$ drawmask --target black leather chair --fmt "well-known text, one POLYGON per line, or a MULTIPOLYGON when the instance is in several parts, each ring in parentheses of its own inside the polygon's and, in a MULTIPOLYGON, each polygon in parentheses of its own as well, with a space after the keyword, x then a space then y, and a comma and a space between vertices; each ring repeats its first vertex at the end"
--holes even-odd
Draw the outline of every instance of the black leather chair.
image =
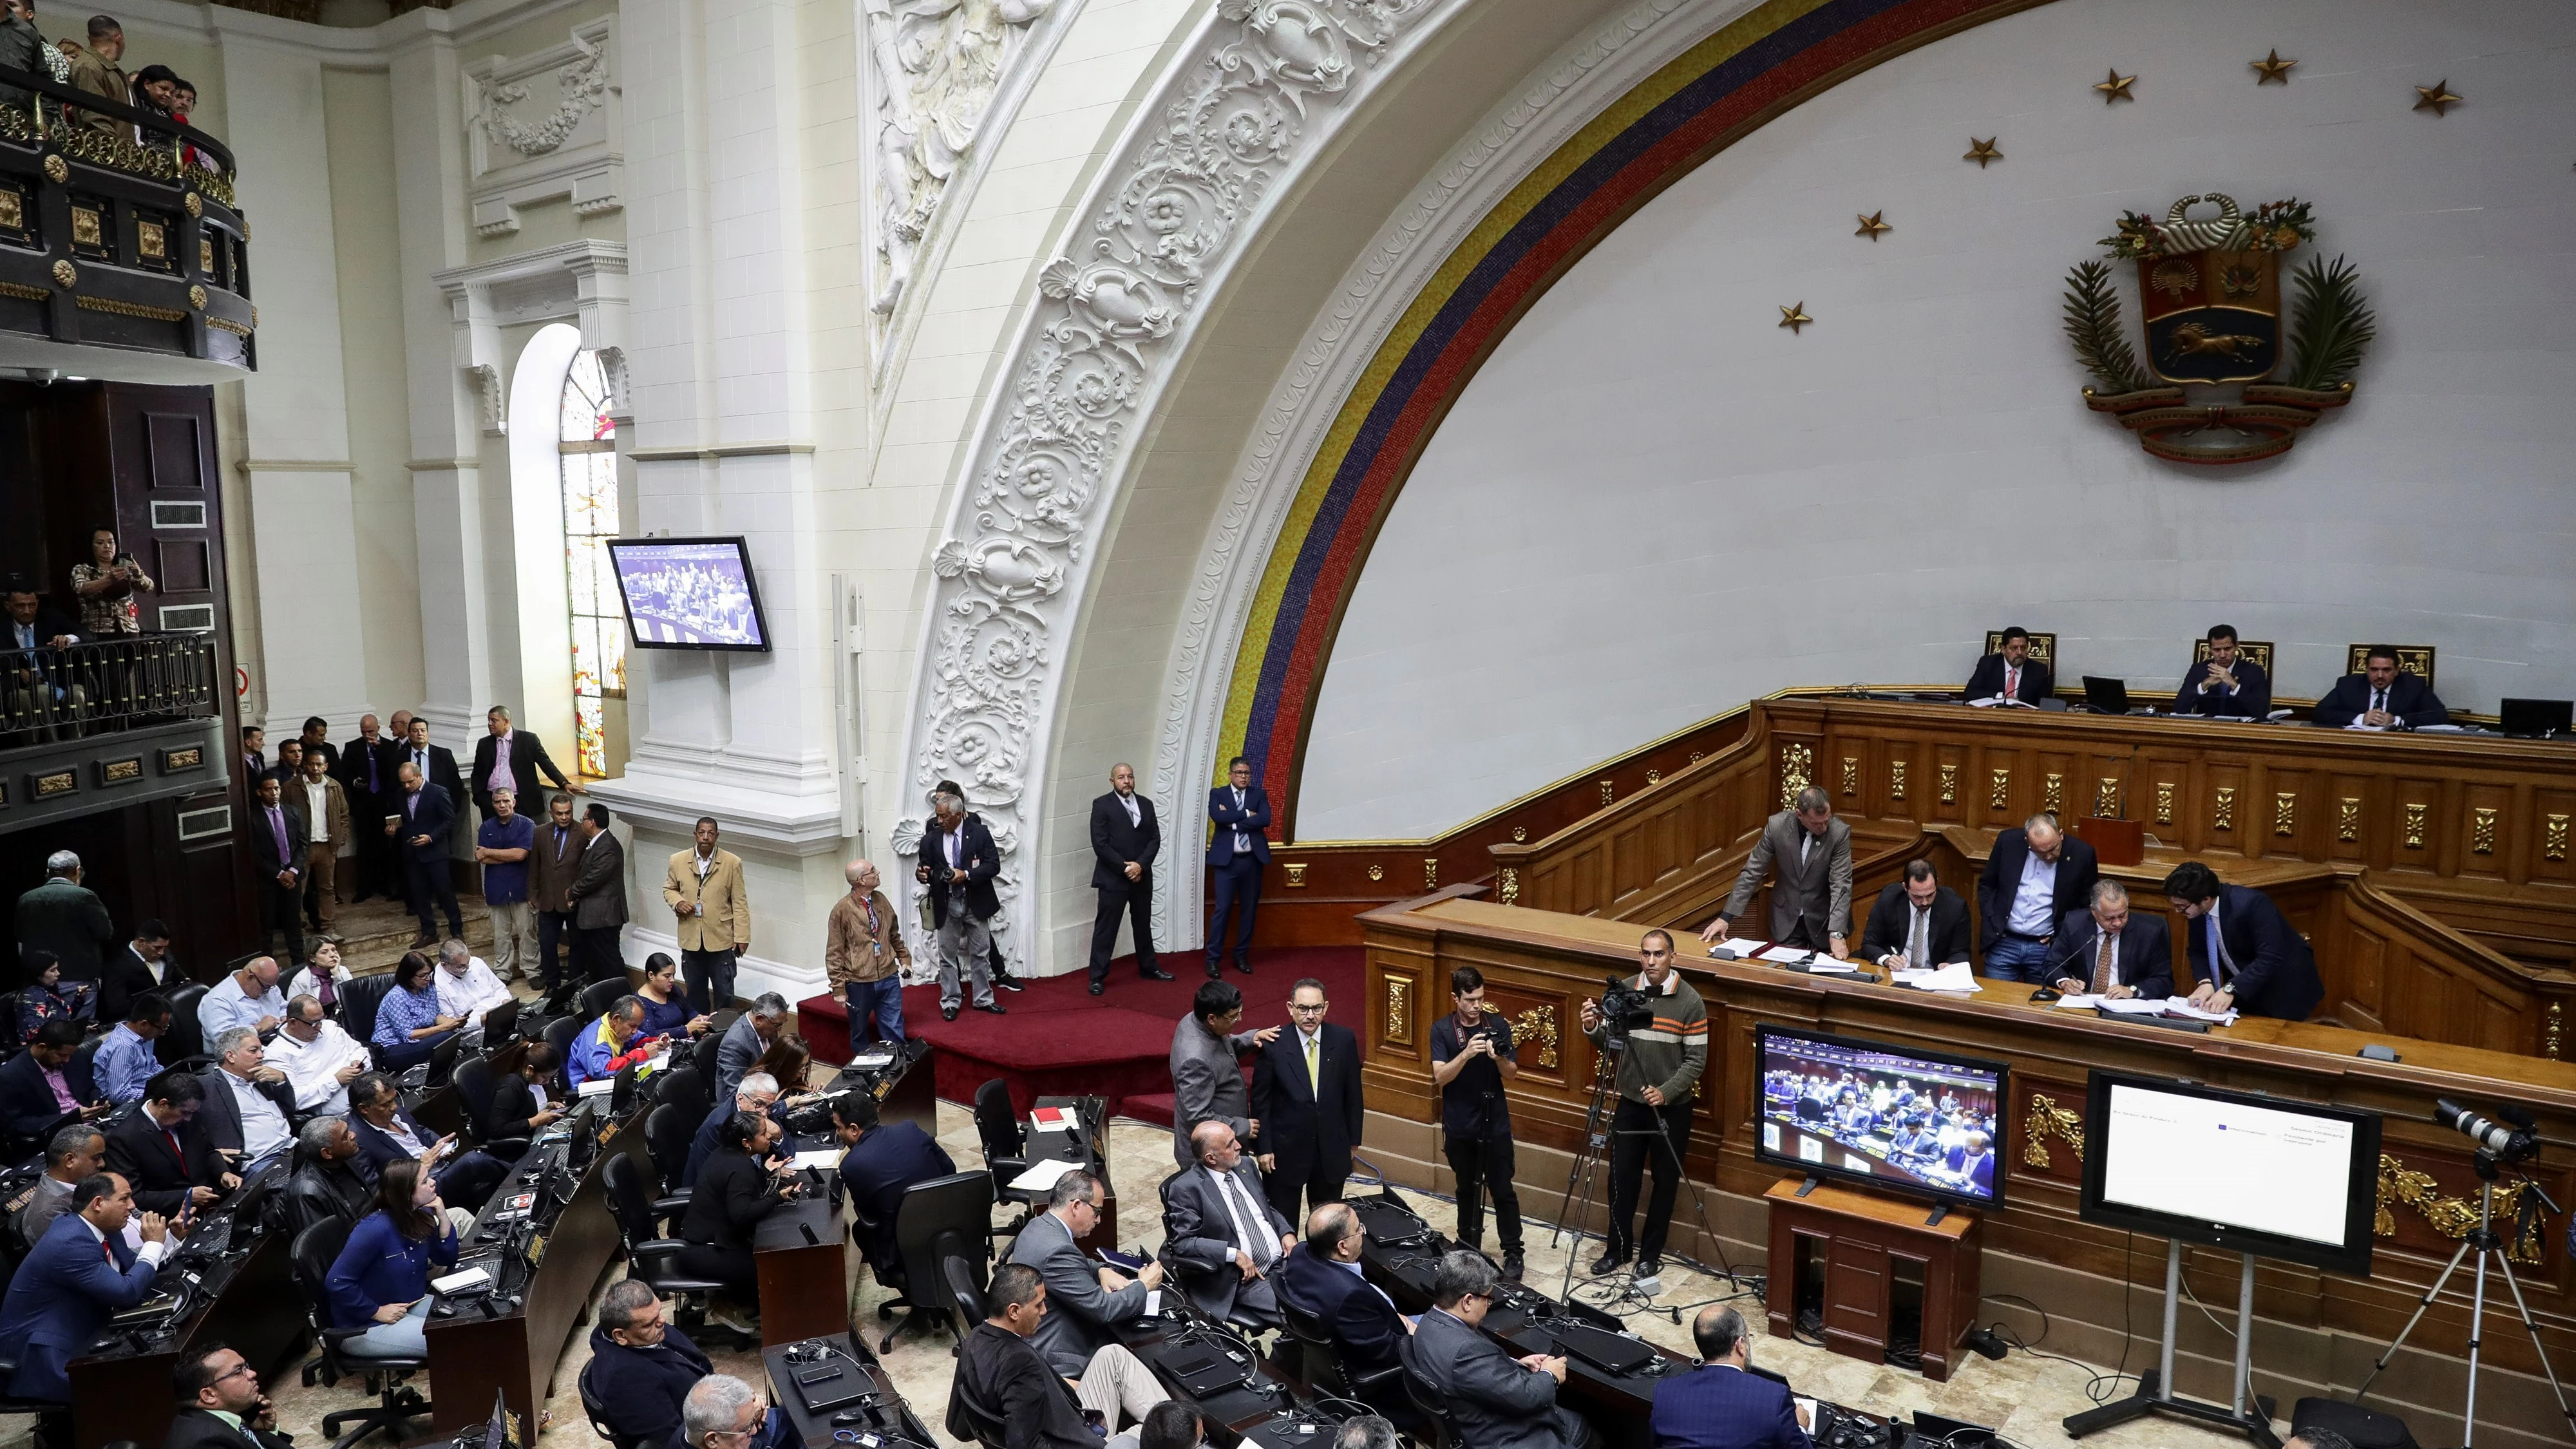
POLYGON ((660 1445, 650 1445, 643 1437, 617 1434, 610 1426, 603 1401, 594 1390, 591 1373, 598 1360, 594 1358, 585 1364, 577 1379, 578 1392, 586 1416, 595 1435, 610 1444, 613 1449, 661 1449, 660 1445))
POLYGON ((691 1063, 710 1087, 720 1079, 719 1058, 721 1039, 741 1013, 738 1009, 727 1008, 711 1014, 709 1029, 701 1035, 693 1049, 691 1063))
MULTIPOLYGON (((962 1383, 953 1384, 951 1401, 956 1410, 956 1419, 961 1420, 980 1449, 1017 1449, 1007 1441, 1007 1423, 998 1412, 969 1394, 962 1383)), ((945 1426, 953 1432, 957 1425, 952 1422, 945 1426)))
POLYGON ((879 1352, 886 1351, 906 1331, 928 1332, 945 1325, 961 1340, 979 1319, 952 1319, 961 1309, 952 1289, 951 1262, 980 1296, 987 1281, 991 1247, 989 1229, 992 1201, 988 1173, 962 1172, 909 1185, 898 1203, 896 1225, 899 1268, 886 1286, 896 1289, 900 1297, 878 1306, 879 1321, 892 1321, 898 1309, 909 1311, 879 1343, 879 1352))
POLYGON ((488 1057, 474 1056, 459 1063, 451 1077, 470 1133, 477 1141, 488 1142, 492 1135, 491 1117, 498 1077, 496 1070, 488 1057))
MULTIPOLYGON (((725 1282, 692 1276, 679 1269, 677 1259, 685 1243, 661 1234, 664 1223, 677 1211, 650 1197, 642 1169, 630 1155, 611 1156, 602 1169, 607 1199, 629 1260, 629 1275, 645 1281, 657 1294, 679 1299, 678 1321, 694 1335, 702 1331, 705 1295, 727 1289, 725 1282)), ((736 1333, 737 1346, 746 1350, 756 1346, 757 1337, 736 1333)))
POLYGON ((656 1076, 655 1103, 679 1107, 684 1118, 694 1125, 704 1119, 713 1106, 710 1079, 701 1074, 694 1065, 680 1059, 656 1076))
MULTIPOLYGON (((356 976, 338 989, 339 1017, 344 1030, 356 1041, 367 1046, 373 1059, 376 1050, 371 1039, 379 1008, 386 994, 393 988, 394 974, 390 971, 369 975, 356 976)), ((381 1070, 382 1063, 379 1058, 373 1063, 381 1070)))
POLYGON ((574 1015, 585 1021, 595 1019, 603 1014, 612 1003, 622 996, 632 994, 632 987, 622 978, 597 981, 583 989, 576 1001, 574 1015))
POLYGON ((334 1386, 342 1376, 360 1376, 378 1401, 374 1406, 325 1414, 321 1420, 322 1433, 333 1440, 333 1449, 342 1449, 373 1432, 382 1430, 398 1443, 405 1441, 412 1421, 430 1415, 433 1406, 402 1382, 426 1367, 426 1358, 392 1358, 344 1354, 342 1345, 367 1330, 333 1327, 327 1284, 328 1274, 351 1234, 352 1224, 336 1218, 319 1222, 296 1236, 290 1253, 295 1280, 305 1299, 308 1320, 320 1353, 301 1371, 304 1385, 334 1386), (354 1423, 364 1426, 355 1433, 343 1436, 343 1426, 354 1423))
POLYGON ((1309 1395, 1321 1394, 1366 1403, 1407 1433, 1421 1427, 1401 1383, 1404 1373, 1401 1363, 1353 1379, 1327 1326, 1311 1312, 1289 1301, 1283 1291, 1278 1296, 1288 1335, 1298 1345, 1296 1378, 1309 1395))
POLYGON ((593 1018, 568 1017, 556 1018, 544 1028, 543 1038, 556 1052, 559 1060, 567 1060, 573 1039, 593 1018))
POLYGON ((1434 1449, 1451 1449, 1461 1443, 1454 1425, 1447 1417, 1445 1398, 1436 1384, 1421 1372, 1414 1362, 1412 1342, 1409 1338, 1399 1349, 1401 1372, 1405 1393, 1424 1426, 1413 1434, 1416 1444, 1434 1449))
POLYGON ((645 1143, 661 1179, 662 1191, 668 1199, 684 1204, 688 1201, 693 1184, 683 1180, 687 1158, 697 1130, 706 1113, 690 1118, 676 1103, 664 1101, 653 1108, 644 1121, 645 1143))
POLYGON ((1046 1194, 1010 1187, 1010 1183, 1026 1170, 1025 1133, 1004 1080, 996 1077, 978 1087, 973 1104, 973 1116, 997 1202, 1022 1204, 1024 1209, 1018 1225, 1024 1226, 1046 1194))
MULTIPOLYGON (((73 1077, 90 1076, 94 1082, 94 1059, 105 1040, 105 1036, 91 1036, 76 1048, 73 1059, 76 1070, 72 1073, 73 1077)), ((5 1019, 14 1019, 14 1002, 11 1007, 12 1016, 5 1019)))
POLYGON ((18 1029, 17 1010, 21 995, 19 991, 0 992, 0 1061, 14 1056, 26 1046, 27 1042, 18 1029))
POLYGON ((202 1059, 205 1053, 200 1008, 208 989, 205 983, 189 980, 167 988, 162 994, 173 1010, 170 1028, 155 1044, 156 1056, 165 1068, 189 1065, 192 1059, 202 1059))

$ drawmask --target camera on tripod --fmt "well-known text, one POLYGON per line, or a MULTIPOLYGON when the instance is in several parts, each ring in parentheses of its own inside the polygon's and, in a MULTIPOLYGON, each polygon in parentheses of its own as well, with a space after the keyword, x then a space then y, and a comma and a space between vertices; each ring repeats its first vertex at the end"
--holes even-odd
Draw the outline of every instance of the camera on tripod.
POLYGON ((2437 1099, 2433 1120, 2463 1133, 2478 1144, 2479 1156, 2494 1163, 2511 1166, 2535 1155, 2541 1145, 2536 1119, 2529 1109, 2513 1104, 2495 1109, 2502 1122, 2482 1116, 2448 1099, 2437 1099))
POLYGON ((1627 978, 1614 975, 1606 978, 1604 991, 1598 1009, 1613 1044, 1623 1046, 1627 1033, 1634 1028, 1651 1026, 1655 1018, 1653 999, 1627 978))

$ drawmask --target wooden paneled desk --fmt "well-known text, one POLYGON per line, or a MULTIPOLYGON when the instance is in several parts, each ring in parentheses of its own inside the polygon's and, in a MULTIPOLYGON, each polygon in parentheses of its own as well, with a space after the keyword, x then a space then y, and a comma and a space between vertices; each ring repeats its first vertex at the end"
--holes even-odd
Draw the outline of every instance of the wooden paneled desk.
MULTIPOLYGON (((844 1325, 837 1333, 816 1336, 808 1342, 829 1346, 831 1362, 867 1381, 878 1401, 872 1406, 851 1405, 859 1417, 849 1428, 886 1437, 900 1436, 924 1447, 942 1442, 929 1431, 859 1335, 850 1333, 844 1325)), ((762 1359, 769 1380, 771 1401, 780 1407, 806 1449, 841 1449, 846 1441, 836 1440, 833 1413, 809 1411, 794 1376, 800 1368, 811 1372, 819 1364, 788 1362, 788 1344, 763 1347, 762 1359)))
POLYGON ((848 1330, 846 1237, 836 1205, 810 1181, 805 1193, 776 1207, 755 1229, 753 1249, 764 1348, 848 1330))

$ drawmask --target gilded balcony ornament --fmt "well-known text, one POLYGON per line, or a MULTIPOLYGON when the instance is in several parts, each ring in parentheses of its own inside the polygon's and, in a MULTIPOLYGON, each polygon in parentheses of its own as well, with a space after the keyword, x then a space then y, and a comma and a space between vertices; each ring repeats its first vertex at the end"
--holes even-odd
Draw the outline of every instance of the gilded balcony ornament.
POLYGON ((2544 824, 2543 855, 2546 860, 2555 861, 2566 860, 2568 853, 2570 815, 2566 813, 2551 813, 2546 816, 2544 824))
POLYGON ((2359 797, 2347 797, 2339 798, 2337 834, 2340 841, 2353 842, 2357 840, 2361 801, 2359 797))
POLYGON ((2420 849, 2424 847, 2429 806, 2424 803, 2409 803, 2404 806, 2403 844, 2410 849, 2420 849))
POLYGON ((78 280, 77 270, 69 260, 59 259, 52 266, 51 273, 58 287, 68 289, 76 285, 78 280))
POLYGON ((1890 764, 1890 776, 1889 797, 1891 801, 1900 802, 1906 800, 1908 765, 1906 760, 1892 760, 1890 764))
POLYGON ((1409 978, 1391 975, 1385 978, 1386 992, 1385 1034, 1387 1040, 1410 1043, 1410 992, 1411 982, 1409 978))
POLYGON ((1527 827, 1516 825, 1511 832, 1511 838, 1516 843, 1525 842, 1527 838, 1527 827))
POLYGON ((1499 898, 1501 903, 1507 905, 1517 905, 1520 887, 1518 872, 1516 868, 1506 867, 1500 871, 1500 883, 1499 898))
POLYGON ((2098 778, 2093 812, 2097 817, 2116 818, 2120 810, 2121 787, 2118 777, 2106 776, 2098 778))
POLYGON ((1857 796, 1860 780, 1860 761, 1857 757, 1847 756, 1841 760, 1841 793, 1846 797, 1857 796))
POLYGON ((1797 794, 1813 783, 1815 765, 1812 748, 1802 742, 1784 746, 1781 755, 1780 809, 1792 808, 1797 794))
POLYGON ((1958 766, 1951 764, 1941 764, 1939 768, 1939 803, 1947 805, 1956 803, 1956 791, 1958 766))
POLYGON ((1649 770, 1646 775, 1646 781, 1649 787, 1659 784, 1661 779, 1660 771, 1654 770, 1649 770))
POLYGON ((1382 881, 1384 877, 1383 865, 1373 864, 1367 868, 1366 875, 1373 882, 1382 881))
POLYGON ((1306 884, 1307 864, 1302 862, 1284 863, 1285 884, 1289 888, 1303 888, 1306 884))
POLYGON ((2547 1059, 2560 1060, 2564 1016, 2563 1001, 2552 1001, 2546 1014, 2543 1044, 2543 1054, 2547 1059))
POLYGON ((2063 808, 2064 776, 2058 772, 2049 772, 2044 776, 2043 809, 2052 813, 2060 812, 2063 808))
POLYGON ((195 190, 191 190, 184 196, 183 205, 191 219, 202 217, 203 207, 202 198, 195 190))
POLYGON ((1435 891, 1438 887, 1439 863, 1437 857, 1424 857, 1423 862, 1423 887, 1426 892, 1435 891))
POLYGON ((2297 797, 2296 792, 2275 792, 2275 837, 2292 837, 2295 833, 2295 816, 2297 797))
POLYGON ((2156 786, 2156 823, 2169 826, 2173 823, 2174 798, 2175 788, 2171 782, 2159 781, 2156 786))
POLYGON ((1598 782, 1601 808, 1607 808, 1614 803, 1614 782, 1609 779, 1603 779, 1598 782))
POLYGON ((2230 786, 2222 786, 2216 788, 2212 822, 2212 829, 2218 831, 2232 831, 2237 788, 2230 786))
POLYGON ((192 308, 202 311, 206 304, 207 294, 203 285, 192 285, 189 289, 188 295, 192 308))
POLYGON ((2473 811, 2472 830, 2472 851, 2480 855, 2494 854, 2499 810, 2493 807, 2478 807, 2473 811))
POLYGON ((1990 790, 1989 809, 1999 812, 2009 809, 2010 770, 2006 768, 1995 768, 1990 771, 1990 790))
POLYGON ((2055 1137, 2067 1143, 2079 1163, 2083 1157, 2084 1139, 2082 1121, 2074 1111, 2058 1107, 2051 1096, 2034 1093, 2030 1099, 2023 1126, 2025 1165, 2036 1168, 2046 1168, 2052 1163, 2045 1139, 2055 1137))
POLYGON ((44 173, 48 180, 57 185, 66 184, 69 175, 68 164, 61 154, 49 154, 44 158, 43 167, 44 173))

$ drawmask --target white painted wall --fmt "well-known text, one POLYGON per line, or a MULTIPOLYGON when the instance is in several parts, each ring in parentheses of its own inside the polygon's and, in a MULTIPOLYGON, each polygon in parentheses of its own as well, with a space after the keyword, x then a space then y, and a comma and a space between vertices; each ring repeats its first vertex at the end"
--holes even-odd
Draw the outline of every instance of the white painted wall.
POLYGON ((2564 138, 2576 131, 2576 8, 2535 0, 2452 7, 2398 0, 2287 0, 2260 8, 2065 0, 1929 46, 1824 95, 1726 151, 1643 209, 1542 298, 1480 371, 1433 439, 1382 530, 1340 630, 1306 756, 1299 831, 1305 839, 1416 837, 1745 698, 1791 684, 1964 679, 1987 628, 2013 622, 2059 632, 2063 675, 2104 672, 2171 689, 2200 630, 2221 619, 2280 645, 2280 693, 2321 693, 2355 640, 2437 644, 2444 697, 2485 712, 2502 696, 2576 694, 2568 650, 2576 614, 2576 504, 2565 460, 2576 452, 2576 210, 2564 138), (2127 211, 2209 189, 2251 204, 2295 193, 2317 207, 2322 251, 2352 258, 2381 319, 2355 402, 2277 461, 2229 471, 2167 466, 2080 403, 2081 375, 2058 328, 2062 278, 2127 211), (2300 61, 2289 86, 2257 87, 2247 62, 2274 47, 2300 61), (2445 118, 2412 111, 2415 85, 2444 80, 2468 101, 2445 118), (2116 59, 2138 100, 2108 107, 2088 86, 2116 59), (1970 135, 1997 135, 2006 160, 1982 171, 1959 161, 1970 135), (1801 301, 1818 322, 1800 336, 1776 328, 1777 305, 1801 301), (1895 231, 1874 243, 1853 235, 1856 213, 1884 210, 1895 231))

